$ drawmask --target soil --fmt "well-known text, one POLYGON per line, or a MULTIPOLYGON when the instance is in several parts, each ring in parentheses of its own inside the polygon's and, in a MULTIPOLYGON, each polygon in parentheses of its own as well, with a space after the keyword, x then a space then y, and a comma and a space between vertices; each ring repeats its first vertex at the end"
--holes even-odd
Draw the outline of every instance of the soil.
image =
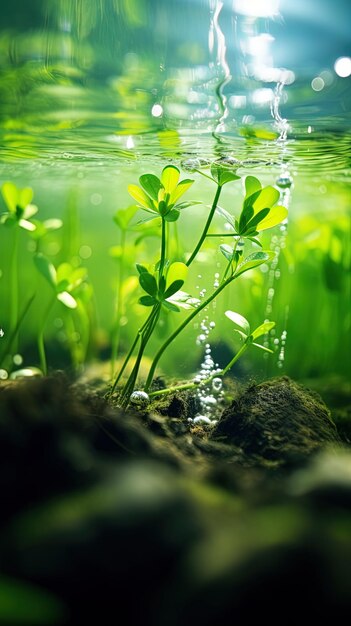
POLYGON ((190 391, 162 397, 143 409, 124 412, 84 385, 69 382, 63 375, 0 384, 1 526, 0 555, 2 584, 10 590, 12 612, 0 601, 0 624, 108 624, 121 623, 153 626, 255 624, 259 621, 292 625, 329 618, 338 621, 350 610, 351 504, 351 454, 347 443, 351 417, 343 417, 337 428, 326 405, 318 394, 285 377, 244 388, 228 401, 215 428, 202 427, 190 421, 199 409, 190 391))

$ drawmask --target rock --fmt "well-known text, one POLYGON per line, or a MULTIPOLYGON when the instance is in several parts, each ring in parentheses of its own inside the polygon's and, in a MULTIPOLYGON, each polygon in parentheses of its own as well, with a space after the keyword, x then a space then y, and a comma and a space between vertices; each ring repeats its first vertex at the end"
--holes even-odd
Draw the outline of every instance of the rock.
POLYGON ((330 417, 330 412, 318 394, 314 393, 291 380, 287 377, 281 377, 250 387, 224 411, 221 419, 212 433, 214 439, 226 440, 240 447, 247 455, 256 455, 268 461, 275 461, 280 465, 290 464, 302 459, 323 446, 339 442, 339 438, 335 426, 330 417))

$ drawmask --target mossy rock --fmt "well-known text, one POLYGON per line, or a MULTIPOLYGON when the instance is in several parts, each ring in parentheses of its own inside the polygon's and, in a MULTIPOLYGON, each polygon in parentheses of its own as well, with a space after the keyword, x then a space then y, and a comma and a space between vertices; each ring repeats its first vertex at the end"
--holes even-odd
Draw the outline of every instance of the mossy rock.
POLYGON ((281 377, 250 387, 224 411, 221 419, 213 432, 212 438, 225 440, 240 447, 247 454, 261 457, 269 461, 275 461, 281 464, 289 464, 299 461, 326 444, 334 444, 339 442, 339 437, 329 411, 319 395, 296 383, 287 377, 281 377))

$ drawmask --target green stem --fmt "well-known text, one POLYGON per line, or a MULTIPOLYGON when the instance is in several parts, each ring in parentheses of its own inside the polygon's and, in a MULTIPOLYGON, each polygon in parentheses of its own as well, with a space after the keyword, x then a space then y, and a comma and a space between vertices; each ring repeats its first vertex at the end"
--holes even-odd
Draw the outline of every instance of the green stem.
POLYGON ((149 322, 150 319, 153 314, 153 309, 144 323, 139 329, 134 340, 132 345, 129 351, 117 376, 110 392, 111 396, 114 392, 116 387, 121 378, 126 367, 138 342, 141 337, 144 330, 149 322))
POLYGON ((118 279, 116 295, 116 316, 113 331, 111 353, 111 379, 113 379, 114 375, 116 360, 117 360, 121 331, 120 322, 122 314, 122 289, 124 273, 124 259, 125 253, 126 231, 122 230, 121 235, 121 253, 119 265, 118 279))
MULTIPOLYGON (((17 325, 18 319, 18 257, 19 235, 19 228, 16 223, 14 230, 14 234, 12 252, 11 258, 10 275, 10 332, 13 333, 17 325)), ((14 350, 18 349, 17 348, 15 338, 14 340, 14 350)))
POLYGON ((198 242, 186 264, 189 267, 197 255, 205 239, 215 213, 220 195, 221 194, 222 186, 218 185, 211 209, 203 231, 198 242))
MULTIPOLYGON (((225 280, 229 270, 232 268, 232 265, 237 248, 240 239, 237 239, 235 242, 233 249, 232 258, 228 263, 223 276, 222 281, 225 280)), ((232 272, 233 274, 233 271, 232 272)))
POLYGON ((156 397, 160 395, 165 395, 169 393, 192 389, 209 384, 213 379, 219 377, 223 377, 233 366, 246 350, 249 344, 245 342, 238 352, 224 369, 220 371, 213 374, 206 379, 201 381, 196 382, 186 383, 182 385, 174 386, 164 389, 155 391, 148 394, 150 398, 151 397, 156 397))
POLYGON ((44 330, 51 310, 56 300, 56 295, 50 302, 47 308, 43 317, 42 323, 38 334, 37 343, 40 361, 40 368, 44 375, 47 375, 47 364, 45 348, 44 339, 44 330))
POLYGON ((163 274, 164 267, 166 255, 166 222, 164 218, 165 217, 162 217, 161 230, 161 255, 159 267, 159 282, 163 274))
POLYGON ((192 312, 164 343, 160 348, 155 356, 150 369, 146 382, 145 387, 145 391, 148 391, 152 382, 157 364, 163 353, 167 348, 187 325, 193 320, 196 315, 197 315, 211 303, 221 292, 227 286, 235 279, 235 274, 220 284, 220 285, 206 300, 192 312))
MULTIPOLYGON (((9 339, 7 343, 6 350, 9 353, 12 347, 14 341, 18 333, 20 327, 32 303, 34 299, 36 294, 33 294, 29 299, 26 304, 19 317, 17 323, 15 327, 11 333, 9 339)), ((5 358, 5 352, 2 350, 0 358, 0 364, 1 366, 5 358)))
POLYGON ((148 324, 145 328, 142 337, 137 357, 131 373, 119 399, 119 403, 121 407, 126 408, 128 405, 131 394, 133 393, 138 375, 141 362, 145 349, 156 325, 160 314, 160 303, 154 306, 152 313, 152 318, 150 315, 148 324))

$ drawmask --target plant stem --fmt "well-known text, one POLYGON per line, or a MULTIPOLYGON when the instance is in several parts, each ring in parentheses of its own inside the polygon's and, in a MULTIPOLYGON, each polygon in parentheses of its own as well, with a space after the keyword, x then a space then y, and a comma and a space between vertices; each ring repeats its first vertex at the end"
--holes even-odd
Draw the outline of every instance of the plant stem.
POLYGON ((138 376, 141 360, 146 347, 158 320, 160 313, 161 305, 159 303, 153 307, 152 316, 149 317, 148 323, 143 332, 137 358, 127 382, 122 391, 119 401, 120 406, 124 408, 128 407, 129 400, 131 395, 134 390, 135 384, 138 376))
MULTIPOLYGON (((12 335, 17 327, 18 317, 18 258, 19 236, 19 228, 17 223, 14 228, 13 246, 12 250, 10 270, 10 331, 12 335)), ((17 350, 17 344, 15 336, 13 342, 14 346, 14 350, 17 350)))
POLYGON ((203 231, 201 236, 198 242, 186 264, 189 267, 197 255, 205 239, 215 213, 220 195, 221 194, 222 186, 218 185, 211 209, 203 231))
POLYGON ((44 339, 44 330, 51 310, 56 300, 56 295, 50 302, 43 317, 43 320, 38 334, 37 343, 40 361, 40 368, 44 375, 47 375, 47 364, 45 348, 44 339))
POLYGON ((149 322, 150 319, 153 314, 153 308, 146 321, 144 323, 139 329, 134 340, 132 345, 130 349, 116 378, 110 393, 111 396, 113 394, 118 383, 121 378, 124 371, 131 357, 136 345, 141 337, 144 330, 149 322))
POLYGON ((155 397, 160 395, 164 395, 172 392, 176 392, 184 390, 194 389, 200 386, 206 385, 211 382, 214 378, 219 377, 223 377, 227 373, 246 350, 249 344, 245 342, 237 353, 229 363, 224 369, 211 375, 207 379, 197 382, 186 383, 182 385, 174 386, 160 390, 148 393, 149 397, 155 397))
POLYGON ((146 382, 144 390, 148 391, 152 382, 157 364, 163 353, 167 348, 187 325, 193 320, 196 315, 197 315, 205 308, 220 294, 223 289, 227 286, 235 279, 235 275, 231 275, 228 279, 221 283, 219 287, 199 306, 194 310, 172 334, 164 343, 160 348, 155 356, 150 369, 146 382))
POLYGON ((113 329, 111 352, 111 380, 114 376, 115 365, 117 358, 119 346, 121 330, 120 329, 120 323, 122 312, 122 289, 124 273, 124 262, 126 238, 126 231, 122 229, 120 242, 121 248, 121 253, 119 267, 116 297, 116 316, 113 329))
POLYGON ((163 216, 162 215, 161 230, 161 255, 159 267, 159 282, 163 275, 166 253, 166 222, 163 216))
MULTIPOLYGON (((29 299, 26 304, 19 317, 17 323, 15 327, 11 333, 7 343, 6 350, 9 353, 12 347, 14 341, 18 333, 20 327, 32 303, 34 299, 36 294, 33 294, 29 299)), ((0 357, 0 364, 1 366, 6 356, 4 351, 2 351, 0 357)))

